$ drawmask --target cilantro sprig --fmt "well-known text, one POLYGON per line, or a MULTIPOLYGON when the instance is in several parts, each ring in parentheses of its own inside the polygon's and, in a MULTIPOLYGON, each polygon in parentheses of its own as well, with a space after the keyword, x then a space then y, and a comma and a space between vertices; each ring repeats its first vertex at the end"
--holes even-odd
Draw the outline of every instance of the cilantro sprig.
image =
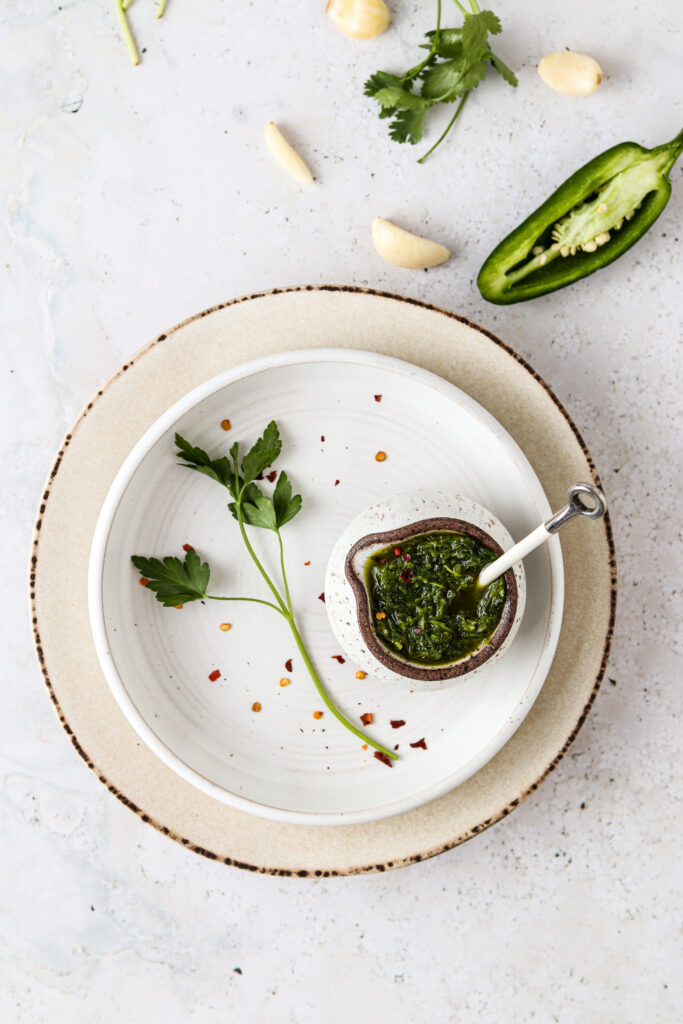
POLYGON ((422 140, 425 116, 430 109, 440 103, 459 103, 444 132, 418 162, 423 163, 448 134, 455 123, 471 91, 478 86, 491 66, 512 86, 519 84, 514 72, 491 50, 489 36, 501 33, 501 22, 491 10, 481 10, 476 0, 470 0, 471 12, 457 0, 453 0, 464 15, 464 24, 458 28, 441 28, 441 0, 437 0, 437 22, 435 30, 426 33, 428 43, 422 47, 428 50, 427 56, 417 65, 401 76, 379 70, 365 82, 365 94, 376 100, 380 106, 379 118, 392 118, 389 127, 389 135, 395 142, 415 144, 422 140), (414 91, 413 85, 419 86, 419 91, 414 91))
POLYGON ((173 555, 161 558, 132 555, 132 561, 147 587, 164 607, 173 607, 199 600, 242 601, 264 605, 279 613, 287 622, 303 661, 324 704, 339 722, 369 746, 392 760, 398 760, 398 755, 373 740, 347 720, 328 695, 318 675, 302 639, 295 618, 285 564, 281 529, 298 514, 302 506, 302 496, 293 494, 292 485, 285 472, 280 472, 272 495, 265 494, 257 482, 281 454, 282 445, 277 424, 271 421, 255 444, 240 458, 240 443, 233 444, 228 454, 213 458, 203 449, 192 444, 179 434, 174 435, 178 458, 182 466, 202 474, 227 489, 232 499, 228 507, 237 522, 245 547, 267 586, 273 599, 236 596, 223 597, 208 593, 211 571, 208 562, 203 562, 193 547, 188 550, 183 561, 173 555), (247 533, 247 527, 266 529, 276 534, 279 547, 281 581, 274 580, 267 572, 254 549, 247 533))

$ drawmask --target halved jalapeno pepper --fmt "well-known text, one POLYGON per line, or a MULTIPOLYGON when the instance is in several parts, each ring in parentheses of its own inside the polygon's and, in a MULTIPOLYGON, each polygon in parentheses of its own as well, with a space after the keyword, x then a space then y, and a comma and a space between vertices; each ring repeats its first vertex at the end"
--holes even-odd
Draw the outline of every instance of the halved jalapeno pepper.
POLYGON ((683 150, 682 130, 670 143, 648 150, 630 141, 615 146, 593 159, 565 181, 552 196, 499 244, 488 257, 479 272, 477 283, 483 297, 493 303, 508 304, 533 298, 566 286, 613 262, 643 236, 664 209, 672 190, 668 174, 683 150))

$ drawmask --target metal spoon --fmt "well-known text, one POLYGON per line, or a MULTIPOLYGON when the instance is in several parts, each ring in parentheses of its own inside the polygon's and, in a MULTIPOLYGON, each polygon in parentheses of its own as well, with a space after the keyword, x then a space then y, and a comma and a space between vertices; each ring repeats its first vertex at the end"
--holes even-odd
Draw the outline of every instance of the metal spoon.
POLYGON ((585 483, 578 483, 569 488, 567 506, 558 512, 486 567, 480 574, 477 582, 479 586, 487 586, 503 574, 513 565, 541 545, 547 542, 550 537, 577 516, 595 520, 600 519, 607 511, 607 502, 601 490, 593 485, 585 483))

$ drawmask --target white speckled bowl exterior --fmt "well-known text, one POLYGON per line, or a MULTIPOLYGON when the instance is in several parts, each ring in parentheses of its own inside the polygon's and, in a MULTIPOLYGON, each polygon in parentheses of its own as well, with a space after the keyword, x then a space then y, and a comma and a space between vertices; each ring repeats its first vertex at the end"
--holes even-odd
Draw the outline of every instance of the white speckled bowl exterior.
MULTIPOLYGON (((496 517, 482 506, 460 495, 436 493, 432 495, 397 495, 368 507, 349 524, 335 545, 328 564, 325 583, 326 606, 332 630, 345 652, 368 674, 384 681, 408 686, 412 689, 437 690, 458 684, 462 676, 440 679, 411 678, 382 664, 373 654, 364 641, 359 623, 360 611, 352 588, 346 576, 345 565, 349 551, 359 540, 368 535, 388 532, 426 519, 447 518, 459 519, 478 527, 490 536, 506 551, 514 542, 508 531, 496 517)), ((513 567, 517 591, 517 604, 510 629, 500 646, 483 663, 470 669, 466 672, 468 679, 483 672, 509 650, 516 635, 524 612, 526 599, 526 582, 522 562, 513 567)), ((361 549, 355 555, 352 563, 358 577, 362 579, 364 566, 368 556, 388 543, 383 541, 361 549)))

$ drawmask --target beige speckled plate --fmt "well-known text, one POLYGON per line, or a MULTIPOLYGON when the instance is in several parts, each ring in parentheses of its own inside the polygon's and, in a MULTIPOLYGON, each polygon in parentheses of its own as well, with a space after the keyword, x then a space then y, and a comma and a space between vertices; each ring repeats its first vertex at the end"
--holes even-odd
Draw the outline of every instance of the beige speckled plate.
POLYGON ((488 764, 457 789, 417 809, 379 821, 331 829, 267 821, 222 804, 178 777, 143 745, 118 708, 101 673, 89 630, 86 567, 98 512, 120 464, 147 428, 178 398, 209 377, 253 357, 311 346, 367 349, 410 360, 447 378, 487 408, 523 448, 554 508, 565 503, 567 482, 598 477, 577 429, 543 381, 505 344, 453 314, 410 300, 352 288, 321 287, 271 292, 228 303, 195 317, 155 340, 129 363, 90 402, 61 449, 46 486, 36 525, 31 570, 31 591, 37 651, 51 697, 76 750, 112 793, 149 823, 196 852, 246 869, 305 876, 356 873, 394 867, 427 858, 466 840, 505 815, 538 786, 566 751, 587 713, 604 672, 612 630, 616 591, 613 549, 609 519, 594 528, 571 527, 561 536, 566 574, 564 620, 557 652, 545 685, 521 728, 488 764), (69 576, 71 599, 64 602, 61 581, 69 576))

